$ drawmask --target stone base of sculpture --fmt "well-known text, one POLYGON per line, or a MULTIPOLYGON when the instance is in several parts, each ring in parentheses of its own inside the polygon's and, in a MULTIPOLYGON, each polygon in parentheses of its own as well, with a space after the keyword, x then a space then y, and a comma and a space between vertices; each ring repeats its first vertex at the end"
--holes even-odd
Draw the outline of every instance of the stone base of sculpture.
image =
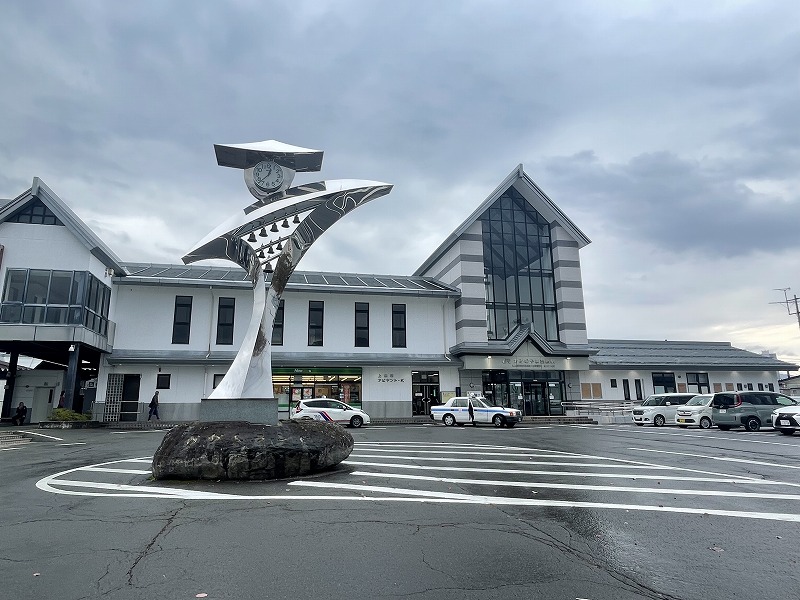
POLYGON ((274 398, 229 398, 219 399, 201 398, 199 418, 200 422, 233 421, 243 421, 260 424, 275 425, 279 423, 278 412, 278 401, 274 398))
POLYGON ((343 427, 328 423, 312 421, 292 421, 269 425, 224 421, 226 422, 189 423, 176 426, 167 433, 153 458, 152 471, 155 479, 208 480, 267 480, 301 476, 329 469, 347 458, 353 449, 354 439, 343 427))

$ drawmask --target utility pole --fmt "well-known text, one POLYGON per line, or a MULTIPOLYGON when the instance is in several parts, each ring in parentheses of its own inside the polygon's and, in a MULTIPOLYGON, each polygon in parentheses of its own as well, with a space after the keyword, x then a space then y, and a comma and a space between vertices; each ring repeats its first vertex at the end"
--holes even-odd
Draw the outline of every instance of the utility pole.
POLYGON ((800 327, 800 300, 796 294, 794 294, 792 299, 789 298, 787 292, 792 288, 786 287, 788 288, 776 288, 775 291, 783 291, 786 300, 782 302, 773 302, 769 304, 781 304, 785 306, 789 315, 793 315, 797 317, 798 323, 798 327, 800 327), (794 307, 794 311, 792 311, 792 303, 794 307))

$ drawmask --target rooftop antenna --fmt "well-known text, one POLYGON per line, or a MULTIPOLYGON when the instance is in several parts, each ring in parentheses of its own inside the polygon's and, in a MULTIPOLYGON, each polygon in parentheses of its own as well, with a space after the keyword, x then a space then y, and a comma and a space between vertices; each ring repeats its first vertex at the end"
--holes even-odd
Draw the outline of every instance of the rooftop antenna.
POLYGON ((781 304, 785 306, 789 315, 796 315, 798 322, 798 327, 800 327, 800 300, 796 294, 790 299, 787 292, 792 289, 789 287, 785 288, 775 288, 776 291, 783 291, 785 298, 784 302, 772 302, 769 304, 781 304), (792 311, 792 304, 794 308, 792 311))

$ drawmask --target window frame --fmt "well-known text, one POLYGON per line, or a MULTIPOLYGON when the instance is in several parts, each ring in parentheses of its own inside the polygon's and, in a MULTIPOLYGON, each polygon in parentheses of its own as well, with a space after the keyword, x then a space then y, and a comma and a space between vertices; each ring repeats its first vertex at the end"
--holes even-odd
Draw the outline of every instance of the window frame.
POLYGON ((406 304, 396 304, 392 304, 391 322, 392 344, 392 348, 407 348, 407 309, 406 304), (396 318, 402 316, 402 324, 397 324, 396 318))
POLYGON ((308 346, 313 347, 320 347, 324 345, 324 301, 313 300, 309 300, 308 307, 308 346))
POLYGON ((354 302, 354 347, 369 347, 369 302, 354 302), (366 324, 359 325, 359 317, 365 320, 366 324))
POLYGON ((235 297, 219 297, 218 302, 216 340, 216 345, 233 345, 234 341, 235 307, 235 297))
POLYGON ((180 344, 182 345, 190 343, 191 325, 191 321, 193 300, 193 296, 176 295, 175 300, 175 304, 173 320, 172 344, 180 344), (179 320, 179 311, 187 311, 187 318, 179 320))

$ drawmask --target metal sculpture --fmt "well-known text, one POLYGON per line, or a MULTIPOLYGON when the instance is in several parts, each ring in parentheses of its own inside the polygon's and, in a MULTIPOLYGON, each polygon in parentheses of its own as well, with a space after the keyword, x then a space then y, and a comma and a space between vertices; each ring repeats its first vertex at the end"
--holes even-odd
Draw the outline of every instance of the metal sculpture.
POLYGON ((270 140, 251 144, 214 145, 219 166, 243 169, 245 182, 256 201, 228 219, 195 245, 182 259, 185 264, 207 259, 226 259, 234 262, 246 270, 253 285, 253 307, 251 319, 240 349, 222 381, 209 395, 209 399, 273 398, 271 358, 271 342, 274 320, 281 296, 292 273, 303 256, 311 246, 331 225, 356 208, 391 191, 392 185, 376 181, 358 180, 332 180, 290 187, 296 172, 320 171, 323 152, 270 140))

